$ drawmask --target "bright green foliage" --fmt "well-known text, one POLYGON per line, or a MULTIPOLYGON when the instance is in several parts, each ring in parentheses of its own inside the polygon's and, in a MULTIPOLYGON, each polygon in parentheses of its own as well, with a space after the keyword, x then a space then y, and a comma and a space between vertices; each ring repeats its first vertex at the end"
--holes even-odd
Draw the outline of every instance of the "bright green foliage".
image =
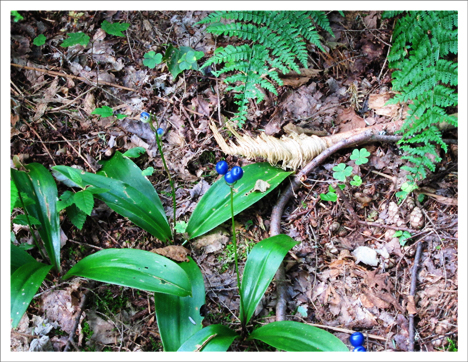
POLYGON ((362 183, 362 178, 360 176, 356 175, 355 176, 354 174, 352 182, 351 180, 350 183, 350 184, 357 187, 361 185, 362 183))
POLYGON ((222 69, 212 72, 217 76, 227 72, 235 72, 235 74, 226 78, 225 83, 233 85, 226 89, 234 91, 235 103, 239 106, 238 111, 233 120, 240 126, 245 124, 249 100, 254 98, 258 104, 264 97, 259 88, 265 89, 277 95, 275 84, 283 85, 276 70, 286 73, 293 71, 300 73, 298 62, 307 69, 307 55, 306 40, 324 50, 319 40, 319 36, 314 26, 314 22, 333 35, 327 18, 324 12, 318 11, 217 11, 196 24, 210 24, 205 31, 218 35, 234 36, 249 42, 237 47, 230 45, 225 48, 218 48, 212 57, 201 68, 207 67, 212 64, 225 63, 222 69), (235 20, 228 23, 222 23, 221 20, 235 20))
POLYGON ((147 151, 142 147, 135 147, 126 151, 123 155, 124 156, 130 158, 136 158, 145 153, 147 151))
POLYGON ((41 222, 32 216, 27 216, 24 214, 20 214, 22 215, 19 215, 12 221, 14 224, 23 225, 25 226, 30 224, 33 225, 41 225, 41 222))
POLYGON ((143 64, 151 69, 153 69, 157 66, 156 65, 161 63, 163 57, 162 54, 158 53, 153 52, 155 51, 151 51, 147 53, 145 53, 144 57, 143 64))
POLYGON ((142 170, 142 175, 145 176, 150 176, 154 173, 154 169, 153 167, 149 167, 144 170, 142 170))
POLYGON ((406 182, 401 185, 401 191, 400 191, 395 194, 399 201, 400 202, 404 200, 409 194, 410 193, 417 189, 419 187, 413 182, 406 182))
POLYGON ((41 46, 45 44, 45 42, 47 39, 45 35, 44 34, 40 34, 33 40, 33 44, 37 46, 41 46))
POLYGON ((129 23, 111 23, 106 20, 105 19, 101 25, 101 28, 108 34, 122 37, 126 36, 121 32, 128 29, 130 25, 129 23))
POLYGON ((92 113, 90 114, 96 114, 102 117, 109 117, 113 115, 113 110, 111 107, 107 106, 102 106, 104 107, 94 109, 92 113))
POLYGON ((197 61, 203 57, 204 53, 199 51, 195 51, 194 49, 189 47, 183 46, 179 48, 175 48, 170 44, 164 55, 163 59, 167 64, 170 71, 174 79, 182 72, 189 69, 198 70, 198 66, 197 61))
POLYGON ((398 238, 401 246, 405 246, 406 242, 413 236, 407 231, 403 231, 399 230, 394 233, 393 237, 398 238))
POLYGON ((336 202, 337 200, 337 196, 336 191, 330 184, 329 186, 329 191, 327 194, 321 193, 320 196, 321 200, 326 201, 336 202))
POLYGON ((78 32, 80 33, 67 33, 68 38, 64 40, 62 44, 59 46, 64 47, 68 47, 80 44, 80 45, 87 46, 89 42, 90 38, 90 37, 82 32, 78 32))
POLYGON ((352 170, 353 170, 351 166, 346 166, 346 164, 342 163, 341 163, 334 167, 333 166, 333 170, 336 171, 333 173, 333 177, 338 180, 344 182, 346 181, 346 177, 350 176, 352 174, 352 170))
MULTIPOLYGON (((397 21, 393 35, 394 40, 388 57, 389 67, 394 69, 392 86, 394 90, 401 92, 388 103, 393 104, 410 101, 408 116, 399 132, 403 133, 403 139, 399 141, 401 147, 406 153, 402 158, 411 162, 414 166, 402 166, 411 173, 409 180, 425 179, 427 169, 435 172, 435 165, 426 155, 431 154, 435 156, 435 163, 442 159, 436 154, 436 146, 440 145, 443 150, 447 152, 447 145, 443 142, 441 132, 437 126, 443 122, 456 126, 458 122, 456 117, 448 115, 446 111, 447 107, 456 107, 458 103, 457 84, 458 86, 458 63, 452 60, 458 52, 458 15, 456 11, 408 11, 405 16, 397 21)), ((385 12, 383 17, 395 16, 395 12, 385 12)))
POLYGON ((358 165, 364 164, 368 162, 368 161, 367 157, 371 155, 370 154, 365 148, 363 148, 359 150, 358 149, 354 149, 350 157, 351 160, 355 160, 355 164, 358 165))
POLYGON ((16 22, 17 22, 24 19, 25 18, 21 15, 20 15, 18 11, 11 11, 11 16, 15 17, 14 18, 13 21, 16 22))

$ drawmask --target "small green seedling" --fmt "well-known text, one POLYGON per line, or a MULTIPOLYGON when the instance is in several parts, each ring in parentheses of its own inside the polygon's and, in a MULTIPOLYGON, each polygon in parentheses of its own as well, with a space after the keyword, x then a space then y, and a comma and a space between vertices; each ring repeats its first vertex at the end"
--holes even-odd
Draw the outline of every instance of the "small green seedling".
POLYGON ((89 36, 82 32, 77 32, 79 33, 67 33, 68 38, 64 40, 62 44, 59 45, 62 47, 68 47, 72 46, 79 45, 87 46, 90 40, 89 36))
POLYGON ((334 171, 333 176, 334 178, 342 182, 344 182, 346 181, 346 177, 350 176, 352 173, 352 168, 351 166, 347 166, 343 163, 341 163, 334 167, 333 168, 334 171))
POLYGON ((187 227, 188 224, 184 221, 178 221, 175 226, 175 230, 176 232, 181 234, 185 233, 185 231, 187 227))
POLYGON ((150 167, 146 168, 146 169, 142 171, 142 175, 145 176, 150 176, 154 173, 154 169, 153 167, 150 167))
POLYGON ((412 192, 418 188, 418 186, 413 182, 406 182, 401 185, 401 191, 397 192, 395 195, 398 199, 398 203, 400 203, 412 192))
POLYGON ((336 191, 330 184, 329 187, 329 192, 326 194, 322 193, 321 192, 320 197, 323 201, 327 201, 336 202, 337 200, 337 196, 336 191))
POLYGON ((114 113, 112 108, 107 106, 102 106, 104 107, 94 109, 92 113, 90 114, 95 114, 100 116, 103 117, 109 117, 113 115, 113 113, 114 113))
POLYGON ((352 181, 350 181, 350 184, 357 187, 361 185, 362 183, 362 178, 360 176, 356 175, 355 174, 352 181))
POLYGON ((11 16, 15 17, 14 18, 13 21, 16 22, 17 22, 24 19, 25 18, 21 15, 20 15, 18 11, 11 11, 11 16))
POLYGON ((40 34, 33 40, 33 44, 37 46, 41 46, 44 45, 47 39, 45 35, 44 34, 40 34))
POLYGON ((403 231, 399 230, 395 232, 394 237, 399 238, 399 241, 401 246, 405 246, 406 242, 413 236, 407 231, 403 231))
POLYGON ((158 53, 153 52, 155 51, 151 51, 147 53, 144 56, 143 64, 151 69, 153 69, 157 66, 156 65, 160 64, 163 58, 162 54, 158 53))
POLYGON ((137 158, 141 155, 145 153, 147 151, 142 147, 136 147, 128 150, 122 155, 129 158, 137 158))
POLYGON ((111 23, 106 20, 105 19, 101 25, 101 29, 105 31, 108 34, 116 36, 122 37, 126 36, 121 32, 128 29, 130 25, 129 23, 111 23))

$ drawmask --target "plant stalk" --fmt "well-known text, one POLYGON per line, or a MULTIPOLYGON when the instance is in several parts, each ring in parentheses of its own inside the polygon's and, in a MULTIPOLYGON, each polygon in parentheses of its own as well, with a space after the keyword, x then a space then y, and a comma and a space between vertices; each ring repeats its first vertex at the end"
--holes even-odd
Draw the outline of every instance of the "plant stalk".
POLYGON ((173 218, 172 229, 173 239, 175 239, 175 234, 176 212, 176 197, 174 184, 167 166, 160 141, 157 131, 153 125, 152 122, 149 122, 151 128, 154 133, 156 138, 156 142, 158 147, 164 167, 168 176, 172 192, 173 206, 173 218))

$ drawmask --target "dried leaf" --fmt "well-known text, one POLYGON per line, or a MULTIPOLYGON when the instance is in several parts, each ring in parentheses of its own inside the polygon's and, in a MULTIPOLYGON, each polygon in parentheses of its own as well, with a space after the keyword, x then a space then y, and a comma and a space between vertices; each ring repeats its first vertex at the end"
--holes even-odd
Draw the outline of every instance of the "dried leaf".
POLYGON ((416 304, 415 303, 414 296, 410 296, 412 295, 408 296, 408 303, 406 307, 408 311, 409 314, 412 315, 417 314, 416 304))
POLYGON ((164 256, 174 261, 181 262, 190 262, 186 255, 190 255, 190 250, 189 250, 182 246, 176 245, 170 245, 162 248, 158 248, 151 250, 151 252, 164 256))
POLYGON ((365 246, 359 246, 359 247, 355 249, 352 253, 352 255, 356 257, 356 263, 357 265, 360 261, 361 262, 367 265, 373 266, 377 266, 379 261, 377 257, 377 253, 375 250, 365 246))

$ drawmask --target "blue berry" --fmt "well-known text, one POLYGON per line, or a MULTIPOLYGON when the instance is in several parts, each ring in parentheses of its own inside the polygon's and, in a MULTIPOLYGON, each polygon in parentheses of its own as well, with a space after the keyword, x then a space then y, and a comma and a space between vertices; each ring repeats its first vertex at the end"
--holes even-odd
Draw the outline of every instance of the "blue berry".
POLYGON ((353 351, 354 352, 366 352, 366 348, 362 346, 358 346, 354 348, 353 351))
POLYGON ((233 176, 232 171, 228 171, 230 172, 227 172, 224 176, 226 182, 230 184, 232 184, 236 182, 236 181, 233 176))
POLYGON ((354 347, 358 347, 363 345, 364 341, 364 335, 360 332, 356 332, 352 334, 349 339, 352 346, 353 345, 354 347))
POLYGON ((228 171, 228 165, 226 161, 219 161, 216 165, 216 169, 217 173, 221 175, 225 175, 228 171))
POLYGON ((144 123, 148 123, 150 120, 150 114, 146 112, 142 112, 140 115, 140 120, 144 123))
POLYGON ((237 166, 234 166, 231 171, 234 181, 237 181, 241 179, 243 175, 243 171, 241 167, 237 166))
POLYGON ((158 128, 157 130, 157 134, 160 136, 162 136, 164 133, 164 129, 162 128, 158 128))

